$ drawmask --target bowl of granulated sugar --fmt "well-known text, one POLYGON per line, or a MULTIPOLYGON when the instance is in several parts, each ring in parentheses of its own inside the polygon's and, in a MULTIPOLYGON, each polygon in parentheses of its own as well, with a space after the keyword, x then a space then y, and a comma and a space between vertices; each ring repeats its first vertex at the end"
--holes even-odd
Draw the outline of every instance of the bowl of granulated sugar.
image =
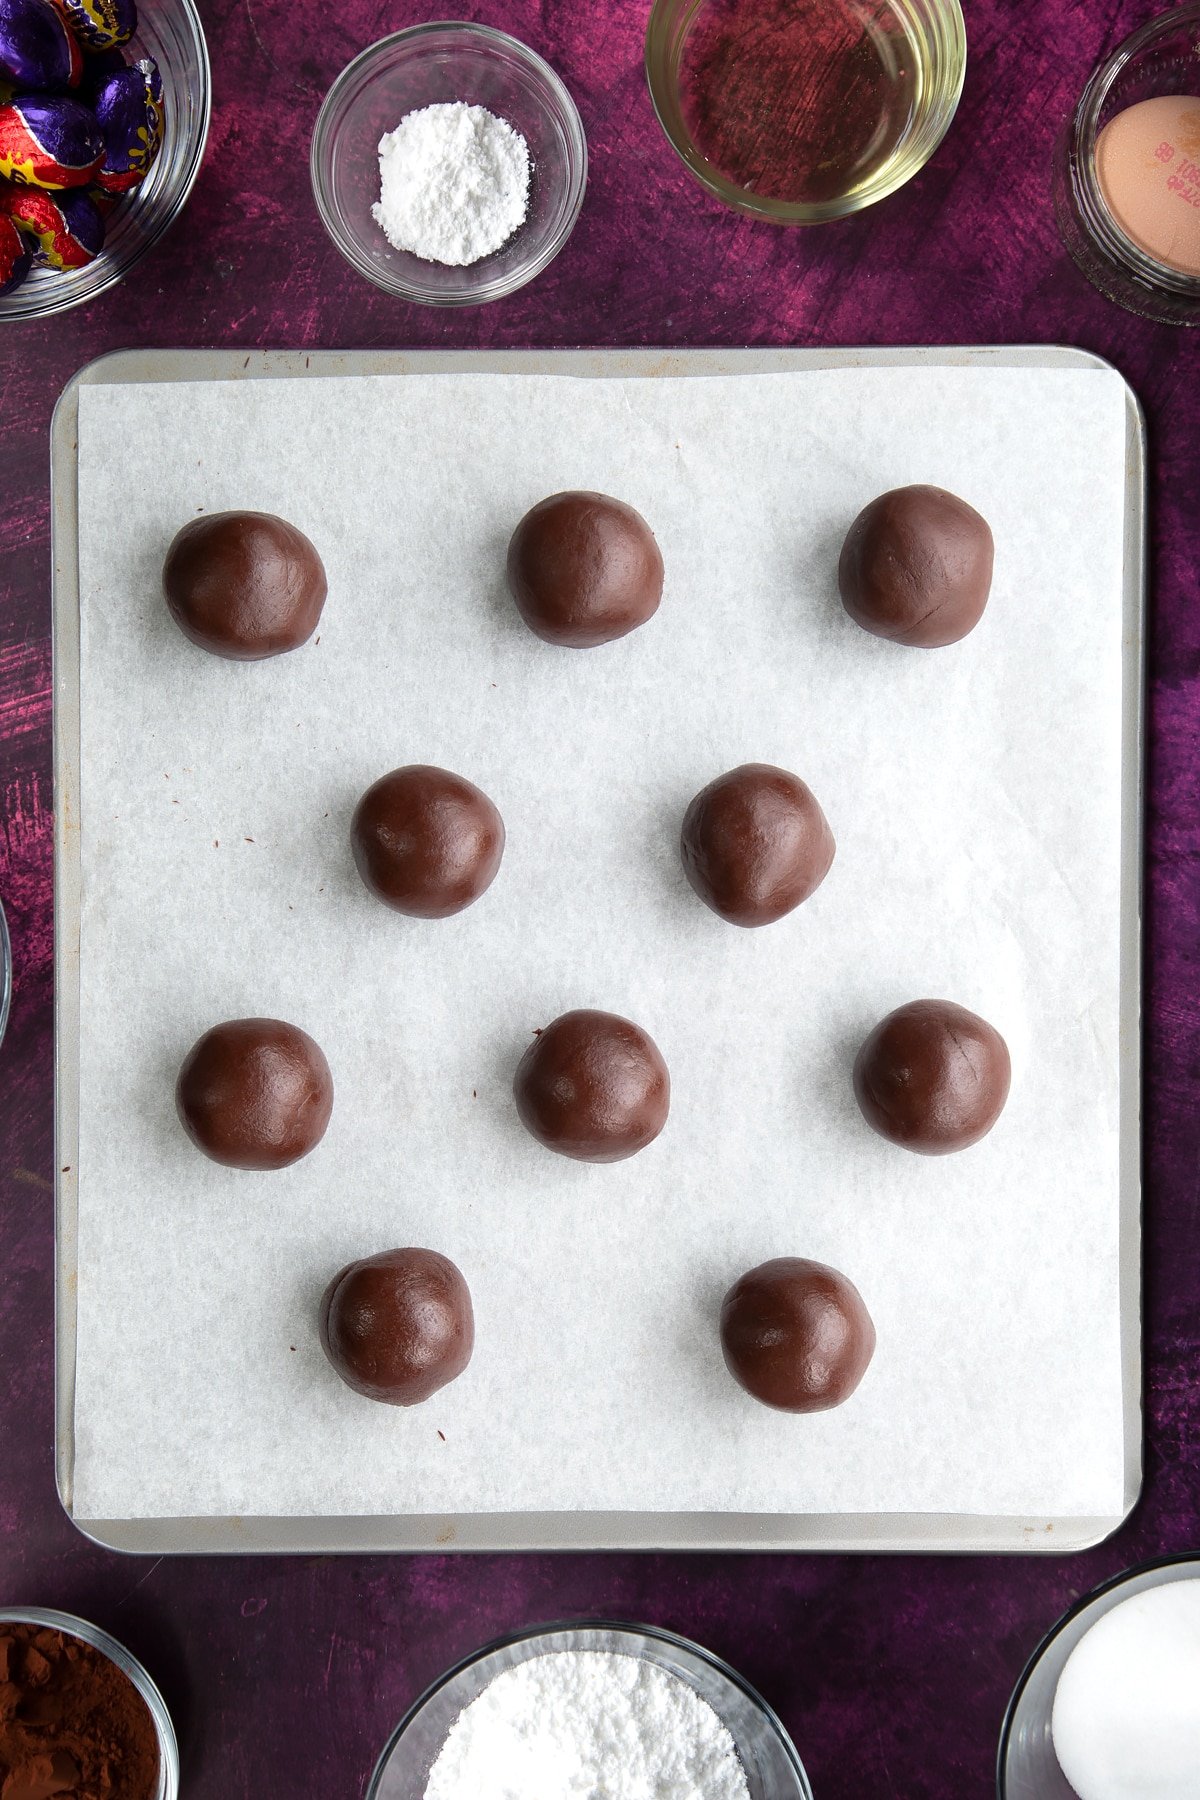
POLYGON ((1118 1575, 1079 1601, 1055 1625, 1030 1658, 1014 1692, 1001 1734, 997 1775, 997 1800, 1195 1800, 1200 1793, 1200 1556, 1190 1553, 1145 1564, 1118 1575))
POLYGON ((329 234, 348 262, 372 283, 401 299, 427 305, 454 306, 486 303, 512 293, 545 269, 567 242, 582 205, 587 175, 587 143, 577 109, 559 77, 540 56, 504 32, 467 22, 433 22, 403 30, 369 47, 345 69, 327 95, 316 124, 309 161, 316 204, 329 234))
POLYGON ((493 1643, 448 1671, 408 1712, 383 1750, 365 1800, 546 1800, 572 1800, 599 1793, 615 1800, 812 1800, 812 1791, 799 1757, 771 1708, 733 1669, 695 1643, 654 1627, 600 1622, 543 1626, 493 1643))

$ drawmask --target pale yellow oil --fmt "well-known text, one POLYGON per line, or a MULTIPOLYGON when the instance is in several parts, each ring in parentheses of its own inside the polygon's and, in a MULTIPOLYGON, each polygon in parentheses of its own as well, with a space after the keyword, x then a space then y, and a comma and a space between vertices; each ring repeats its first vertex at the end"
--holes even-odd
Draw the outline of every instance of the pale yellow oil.
POLYGON ((731 184, 782 203, 814 205, 843 201, 886 180, 888 168, 903 153, 932 86, 932 49, 927 36, 899 5, 844 0, 709 0, 697 8, 683 47, 680 66, 680 98, 687 127, 703 156, 731 184))

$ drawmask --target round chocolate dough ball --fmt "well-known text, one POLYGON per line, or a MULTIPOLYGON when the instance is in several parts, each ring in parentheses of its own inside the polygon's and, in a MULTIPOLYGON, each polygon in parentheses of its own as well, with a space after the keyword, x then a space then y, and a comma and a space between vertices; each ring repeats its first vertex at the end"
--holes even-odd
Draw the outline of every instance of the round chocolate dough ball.
POLYGON ((838 576, 842 601, 851 618, 870 633, 911 647, 943 647, 964 638, 981 619, 989 595, 993 566, 993 537, 986 520, 966 502, 938 487, 915 484, 887 492, 866 506, 849 529, 840 557, 838 576))
POLYGON ((1003 1038, 990 1024, 962 1006, 942 1000, 919 1000, 900 1007, 883 1019, 863 1042, 854 1066, 854 1090, 863 1116, 885 1139, 921 1154, 936 1155, 961 1150, 977 1142, 993 1128, 1006 1102, 1011 1076, 1009 1052, 1003 1038))
POLYGON ((333 1081, 327 1061, 317 1043, 300 1028, 276 1019, 252 1018, 224 1022, 207 1031, 192 1048, 179 1071, 175 1093, 178 1116, 192 1142, 215 1162, 248 1170, 276 1170, 295 1162, 313 1150, 325 1133, 333 1105, 333 1081))
POLYGON ((501 815, 488 797, 462 776, 428 765, 410 765, 395 770, 376 781, 361 798, 351 822, 351 845, 356 866, 368 890, 394 910, 414 917, 440 919, 462 911, 482 895, 498 873, 506 837, 501 815))
POLYGON ((610 1013, 582 1008, 562 1015, 540 1033, 519 1062, 514 1081, 514 1095, 519 1116, 532 1135, 547 1148, 582 1162, 611 1163, 630 1157, 650 1144, 661 1132, 669 1112, 670 1084, 667 1067, 654 1041, 636 1024, 610 1013))
POLYGON ((316 629, 327 593, 326 574, 316 549, 305 535, 283 519, 265 513, 234 511, 198 517, 182 528, 169 548, 161 579, 168 608, 185 636, 204 649, 227 659, 249 661, 270 657, 302 646, 316 629))
POLYGON ((718 916, 738 926, 757 927, 776 921, 806 900, 822 882, 833 861, 835 842, 818 802, 804 782, 784 769, 751 762, 718 777, 694 797, 684 816, 680 851, 686 876, 696 893, 718 916))
POLYGON ((719 1323, 724 1357, 730 1372, 745 1390, 768 1407, 798 1413, 825 1411, 842 1403, 856 1390, 871 1360, 877 1340, 873 1323, 857 1288, 839 1271, 807 1258, 785 1257, 765 1262, 742 1276, 725 1295, 719 1323))
POLYGON ((549 643, 576 648, 593 647, 622 637, 650 619, 660 604, 664 574, 661 554, 648 524, 631 506, 603 494, 577 491, 556 494, 535 505, 518 524, 508 547, 507 582, 521 616, 533 632, 549 643))
POLYGON ((321 1303, 319 1328, 322 1346, 335 1371, 348 1386, 365 1397, 399 1406, 418 1405, 460 1375, 470 1362, 474 1341, 473 1309, 468 1285, 456 1265, 440 1253, 420 1248, 393 1249, 346 1265, 328 1284, 321 1303))

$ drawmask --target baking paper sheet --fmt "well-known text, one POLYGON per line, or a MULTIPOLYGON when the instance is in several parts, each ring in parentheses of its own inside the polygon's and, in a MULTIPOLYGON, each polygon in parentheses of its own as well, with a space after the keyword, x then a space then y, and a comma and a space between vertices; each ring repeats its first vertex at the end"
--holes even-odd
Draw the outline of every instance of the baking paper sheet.
POLYGON ((1118 1515, 1124 1505, 1118 1311, 1117 1083, 1121 617, 1126 390, 1110 372, 890 368, 693 379, 597 380, 494 374, 82 388, 80 393, 83 864, 76 1517, 584 1510, 1118 1515), (880 490, 917 479, 951 487, 989 517, 998 547, 993 597, 981 626, 960 646, 926 654, 886 645, 849 623, 835 596, 836 555, 849 519, 880 490), (262 665, 228 664, 185 643, 159 598, 161 560, 182 521, 227 506, 276 510, 311 534, 331 579, 318 642, 262 665), (620 494, 653 522, 668 572, 660 614, 623 642, 582 654, 545 647, 519 623, 501 578, 508 533, 530 503, 567 486, 620 494), (457 1260, 474 1292, 478 1346, 467 1374, 424 1406, 404 1412, 356 1398, 326 1366, 315 1332, 320 1291, 347 1259, 412 1242, 457 1260), (248 1013, 281 1015, 314 1033, 332 1062, 338 1099, 318 1151, 281 1174, 228 1172, 200 1157, 175 1122, 171 1089, 182 1056, 209 1024, 248 1013), (964 1002, 1002 1029, 1014 1055, 1013 1095, 991 1138, 958 1157, 915 1158, 870 1133, 850 1094, 852 1055, 871 1024, 899 1002, 931 994, 964 1002), (877 1323, 878 1353, 856 1396, 836 1412, 798 1419, 759 1408, 725 1374, 715 1325, 721 1293, 747 1266, 784 1253, 831 1261, 857 1283, 877 1323), (678 866, 678 824, 690 795, 720 771, 751 758, 786 765, 811 783, 839 844, 825 886, 787 921, 750 933, 725 925, 695 900, 678 866), (647 1026, 669 1061, 674 1095, 668 1129, 643 1155, 613 1167, 578 1166, 540 1149, 514 1117, 510 1076, 534 1029, 575 1005, 614 1009, 647 1026), (384 770, 412 760, 447 765, 482 785, 503 811, 509 839, 501 875, 483 901, 450 922, 407 921, 374 903, 355 876, 346 834, 357 795, 384 770))

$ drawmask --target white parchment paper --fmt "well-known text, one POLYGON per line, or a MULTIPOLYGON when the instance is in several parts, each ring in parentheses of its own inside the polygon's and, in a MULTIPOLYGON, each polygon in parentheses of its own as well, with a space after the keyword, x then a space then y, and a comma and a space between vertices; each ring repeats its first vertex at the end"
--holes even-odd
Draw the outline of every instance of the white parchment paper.
POLYGON ((1116 1514, 1122 1505, 1117 1176, 1118 893, 1124 388, 1109 372, 867 369, 722 378, 598 380, 490 374, 89 388, 80 391, 83 883, 76 1512, 81 1517, 609 1509, 1116 1514), (998 545, 993 596, 982 625, 960 646, 929 653, 891 647, 854 627, 836 601, 836 552, 852 515, 880 490, 917 479, 950 487, 985 512, 998 545), (163 552, 181 522, 228 506, 276 510, 311 534, 331 579, 318 643, 261 665, 228 664, 185 643, 158 593, 163 552), (655 621, 620 643, 587 653, 551 649, 525 631, 503 589, 504 546, 529 504, 568 486, 612 491, 645 512, 664 550, 667 590, 655 621), (325 1281, 350 1258, 405 1243, 436 1247, 460 1263, 475 1297, 478 1348, 463 1378, 412 1412, 373 1405, 345 1389, 322 1359, 315 1319, 325 1281), (333 1122, 319 1150, 283 1174, 227 1172, 199 1156, 175 1122, 172 1081, 194 1037, 216 1021, 252 1013, 293 1019, 322 1042, 337 1080, 333 1122), (927 995, 955 998, 995 1022, 1014 1053, 1013 1095, 992 1137, 965 1154, 931 1161, 892 1148, 863 1125, 850 1092, 851 1059, 870 1025, 899 1002, 927 995), (878 1353, 857 1395, 837 1412, 797 1419, 759 1408, 725 1374, 715 1325, 721 1293, 750 1264, 792 1252, 835 1263, 857 1283, 877 1323, 878 1353), (724 925, 691 895, 677 861, 678 824, 689 797, 719 771, 751 758, 793 768, 815 789, 839 843, 825 886, 787 921, 750 933, 724 925), (651 1030, 673 1074, 671 1120, 651 1149, 614 1167, 577 1166, 538 1147, 514 1117, 510 1075, 534 1028, 580 1004, 619 1011, 651 1030), (407 921, 382 909, 357 882, 346 835, 357 795, 384 770, 412 760, 446 765, 484 786, 506 818, 502 874, 480 904, 446 923, 407 921))

